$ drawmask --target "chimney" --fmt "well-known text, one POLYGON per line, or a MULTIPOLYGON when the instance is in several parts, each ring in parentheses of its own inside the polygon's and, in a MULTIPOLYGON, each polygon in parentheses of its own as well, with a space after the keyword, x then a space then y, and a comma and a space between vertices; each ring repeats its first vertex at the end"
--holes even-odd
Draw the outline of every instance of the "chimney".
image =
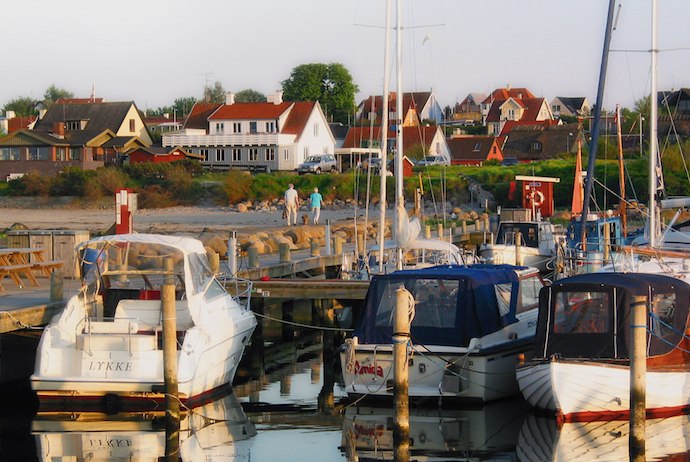
POLYGON ((511 84, 509 83, 505 85, 507 86, 506 87, 507 91, 510 91, 511 89, 511 84))
POLYGON ((12 119, 16 117, 15 112, 10 110, 9 110, 7 111, 6 112, 6 119, 12 119))
POLYGON ((63 139, 64 137, 64 123, 60 122, 55 122, 54 124, 53 122, 53 127, 52 134, 57 137, 63 139))
POLYGON ((267 96, 267 102, 277 105, 281 104, 283 101, 283 91, 276 91, 276 92, 272 94, 267 96))
POLYGON ((226 100, 225 104, 227 105, 231 105, 235 104, 235 93, 231 92, 227 92, 226 95, 226 100))

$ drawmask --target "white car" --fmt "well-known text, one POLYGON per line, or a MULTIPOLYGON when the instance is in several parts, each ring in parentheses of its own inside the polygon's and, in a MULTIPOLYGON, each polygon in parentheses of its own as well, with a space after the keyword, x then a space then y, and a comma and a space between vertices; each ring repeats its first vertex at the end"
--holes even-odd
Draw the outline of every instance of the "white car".
POLYGON ((297 171, 299 174, 308 173, 314 173, 319 174, 323 172, 337 172, 337 162, 335 158, 332 154, 325 154, 321 155, 314 155, 307 158, 304 163, 302 163, 298 166, 297 171))
POLYGON ((416 164, 422 166, 429 166, 440 165, 447 166, 451 163, 441 155, 430 155, 425 157, 416 164))

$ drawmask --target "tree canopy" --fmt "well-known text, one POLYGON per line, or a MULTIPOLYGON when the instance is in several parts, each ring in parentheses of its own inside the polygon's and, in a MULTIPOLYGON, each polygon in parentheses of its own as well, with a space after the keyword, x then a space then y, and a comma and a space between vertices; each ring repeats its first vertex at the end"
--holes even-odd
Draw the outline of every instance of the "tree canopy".
POLYGON ((336 122, 347 123, 349 118, 355 111, 355 95, 359 88, 354 82, 350 73, 341 63, 313 63, 299 65, 292 70, 290 77, 282 82, 283 96, 286 101, 319 101, 326 116, 336 122))
POLYGON ((57 87, 53 83, 44 93, 43 98, 43 102, 46 107, 49 107, 53 104, 59 99, 64 98, 74 98, 74 94, 67 90, 57 87))
POLYGON ((7 111, 13 111, 17 117, 22 117, 29 116, 38 114, 38 111, 36 107, 38 105, 39 101, 29 97, 20 97, 10 101, 3 106, 2 112, 7 114, 7 111))
POLYGON ((235 97, 235 101, 239 103, 244 102, 266 102, 267 98, 264 94, 258 91, 251 89, 244 89, 236 93, 235 97))
POLYGON ((220 81, 216 81, 212 87, 205 87, 204 94, 204 101, 211 103, 221 104, 225 103, 226 93, 220 81))

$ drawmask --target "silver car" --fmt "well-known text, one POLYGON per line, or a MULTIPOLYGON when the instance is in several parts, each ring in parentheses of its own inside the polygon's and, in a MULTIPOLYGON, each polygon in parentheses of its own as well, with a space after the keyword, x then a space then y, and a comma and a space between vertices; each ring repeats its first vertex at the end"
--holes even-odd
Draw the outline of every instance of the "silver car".
POLYGON ((299 174, 312 173, 320 174, 324 172, 337 172, 337 162, 333 154, 323 154, 321 155, 317 155, 309 156, 305 161, 298 166, 297 171, 299 174))

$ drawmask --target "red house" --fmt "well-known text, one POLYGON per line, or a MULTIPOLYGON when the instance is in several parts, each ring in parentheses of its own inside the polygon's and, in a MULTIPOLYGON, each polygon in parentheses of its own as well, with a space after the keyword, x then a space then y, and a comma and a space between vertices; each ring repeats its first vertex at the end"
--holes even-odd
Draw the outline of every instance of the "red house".
POLYGON ((190 158, 191 159, 202 160, 204 155, 193 153, 189 153, 178 147, 171 148, 161 147, 137 147, 123 154, 128 158, 128 162, 133 164, 137 163, 154 162, 152 163, 172 162, 190 158))

